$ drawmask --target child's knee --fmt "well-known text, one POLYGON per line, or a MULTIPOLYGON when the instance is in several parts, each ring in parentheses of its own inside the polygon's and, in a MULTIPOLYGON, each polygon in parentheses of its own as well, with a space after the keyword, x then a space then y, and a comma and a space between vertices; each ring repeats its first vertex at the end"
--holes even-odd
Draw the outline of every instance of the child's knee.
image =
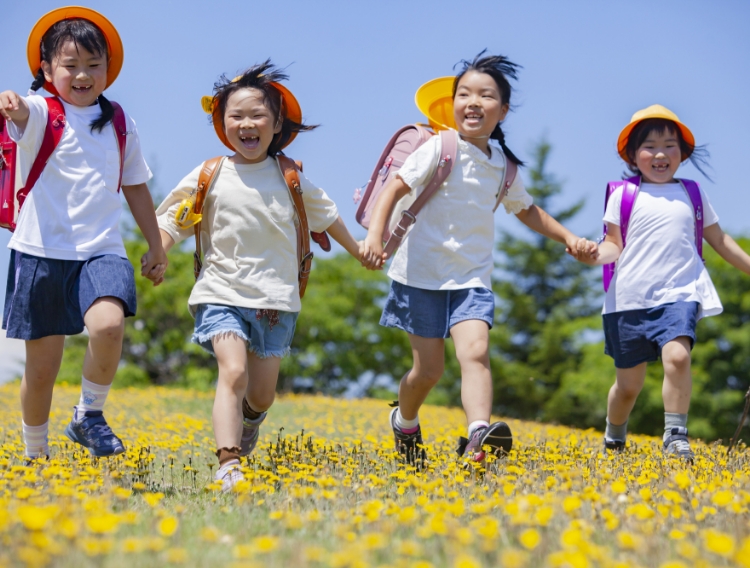
POLYGON ((275 391, 272 390, 268 392, 259 393, 253 392, 247 394, 247 398, 250 408, 257 412, 263 412, 269 409, 275 401, 275 391))
POLYGON ((678 342, 670 342, 662 349, 662 361, 666 371, 672 370, 679 371, 689 370, 691 363, 691 355, 688 347, 686 347, 682 342, 678 342))
POLYGON ((444 369, 444 365, 439 363, 434 363, 426 366, 421 366, 412 370, 415 379, 426 385, 433 386, 437 384, 442 376, 444 369))
POLYGON ((613 387, 614 390, 618 398, 633 399, 637 398, 641 391, 643 386, 643 382, 637 382, 617 381, 613 387))

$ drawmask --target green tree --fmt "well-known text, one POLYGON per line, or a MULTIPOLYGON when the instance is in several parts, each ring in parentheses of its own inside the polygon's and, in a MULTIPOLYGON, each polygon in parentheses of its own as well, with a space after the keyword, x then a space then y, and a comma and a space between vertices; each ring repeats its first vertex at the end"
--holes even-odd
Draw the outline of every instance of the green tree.
MULTIPOLYGON (((491 332, 492 358, 495 389, 494 400, 496 410, 505 415, 532 418, 545 418, 544 405, 557 389, 564 374, 577 368, 582 358, 583 344, 581 338, 584 331, 591 326, 590 316, 597 311, 594 290, 592 286, 593 272, 591 268, 575 261, 565 253, 562 245, 529 230, 529 237, 521 238, 503 230, 498 246, 502 258, 497 264, 500 276, 495 280, 494 291, 499 299, 494 327, 491 332)), ((528 172, 531 183, 528 189, 536 204, 564 224, 578 214, 584 203, 582 199, 559 210, 552 209, 552 200, 562 192, 562 186, 546 168, 552 147, 543 139, 534 149, 533 160, 528 172)))

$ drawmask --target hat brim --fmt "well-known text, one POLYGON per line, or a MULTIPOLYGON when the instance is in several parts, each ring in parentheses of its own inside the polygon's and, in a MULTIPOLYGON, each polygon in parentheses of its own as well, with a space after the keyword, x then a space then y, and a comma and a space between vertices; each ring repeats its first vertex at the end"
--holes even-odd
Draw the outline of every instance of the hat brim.
MULTIPOLYGON (((297 123, 301 124, 302 120, 302 113, 301 108, 296 98, 288 88, 276 82, 270 82, 281 93, 283 108, 282 112, 285 117, 297 123)), ((211 106, 212 121, 216 134, 223 144, 232 151, 236 151, 227 138, 223 126, 223 121, 220 115, 218 106, 213 106, 213 102, 211 97, 203 97, 201 105, 206 113, 211 106)), ((294 131, 282 148, 286 148, 296 137, 298 133, 294 131)))
POLYGON ((456 77, 450 76, 433 79, 422 85, 417 91, 415 95, 415 102, 419 110, 427 117, 430 124, 435 131, 450 129, 456 129, 453 104, 453 84, 456 77))
MULTIPOLYGON (((652 115, 642 117, 637 120, 630 123, 623 129, 618 137, 617 147, 618 153, 625 162, 630 162, 626 149, 630 135, 635 127, 644 120, 655 118, 661 118, 672 121, 679 129, 682 136, 685 141, 691 148, 695 148, 695 139, 689 128, 674 117, 659 113, 655 113, 652 115)), ((692 151, 686 155, 684 153, 681 157, 681 162, 686 160, 691 156, 692 151)))
MULTIPOLYGON (((69 6, 53 10, 40 18, 32 29, 28 39, 27 48, 27 57, 32 76, 36 75, 41 66, 41 51, 40 47, 43 36, 57 22, 68 19, 79 18, 85 19, 91 22, 101 30, 107 42, 109 59, 107 69, 107 88, 113 83, 121 71, 124 57, 123 45, 118 32, 111 22, 101 14, 91 9, 79 6, 69 6)), ((54 95, 60 95, 50 82, 45 82, 44 89, 54 95)))

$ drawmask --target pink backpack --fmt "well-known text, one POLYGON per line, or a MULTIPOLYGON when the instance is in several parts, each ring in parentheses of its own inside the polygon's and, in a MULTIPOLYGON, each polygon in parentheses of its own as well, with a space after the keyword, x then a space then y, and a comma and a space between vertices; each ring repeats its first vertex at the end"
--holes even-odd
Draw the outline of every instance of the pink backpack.
MULTIPOLYGON (((19 168, 18 160, 17 145, 10 137, 5 120, 0 117, 0 227, 14 231, 21 208, 28 194, 38 180, 45 166, 62 138, 66 121, 64 108, 58 97, 49 97, 45 99, 48 109, 48 119, 39 152, 33 163, 24 186, 20 187, 20 176, 16 175, 19 168)), ((126 138, 126 124, 124 112, 118 103, 112 102, 114 110, 113 124, 120 156, 120 174, 117 187, 119 193, 122 177, 126 138)))
MULTIPOLYGON (((355 203, 360 203, 355 218, 363 228, 369 228, 371 215, 378 198, 389 179, 389 175, 399 171, 408 156, 433 136, 433 132, 420 125, 407 125, 397 131, 386 145, 363 192, 359 188, 355 193, 355 203)), ((443 130, 439 133, 441 145, 440 158, 434 173, 419 196, 409 207, 402 210, 400 219, 391 222, 384 232, 383 238, 386 243, 384 251, 390 256, 400 244, 410 227, 416 220, 416 216, 428 200, 446 180, 452 169, 458 150, 458 133, 454 130, 443 130)), ((517 171, 517 165, 506 158, 505 176, 494 209, 495 211, 507 193, 515 178, 517 171)))
MULTIPOLYGON (((626 237, 633 208, 640 188, 641 176, 635 176, 625 180, 609 182, 606 189, 604 209, 606 213, 608 200, 615 190, 623 187, 623 193, 620 208, 620 228, 622 237, 623 249, 626 245, 626 237)), ((695 237, 698 254, 703 259, 702 251, 703 237, 703 225, 702 200, 698 184, 692 180, 682 179, 676 179, 686 191, 692 205, 694 213, 695 237)), ((603 285, 605 292, 608 290, 616 268, 616 263, 603 265, 603 285)), ((607 227, 605 223, 602 241, 607 232, 607 227)))

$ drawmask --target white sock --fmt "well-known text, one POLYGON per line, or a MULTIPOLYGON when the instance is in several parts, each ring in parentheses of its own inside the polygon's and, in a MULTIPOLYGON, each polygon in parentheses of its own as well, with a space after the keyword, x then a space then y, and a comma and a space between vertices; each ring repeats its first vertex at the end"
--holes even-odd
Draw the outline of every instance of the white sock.
POLYGON ((111 385, 100 385, 89 381, 84 377, 82 377, 81 394, 76 412, 76 420, 82 419, 85 412, 91 410, 97 411, 102 411, 111 385))
POLYGON ((23 438, 25 446, 25 456, 31 458, 36 458, 49 455, 48 438, 48 422, 38 426, 29 426, 22 421, 23 438))
POLYGON ((399 408, 396 412, 395 417, 395 423, 398 428, 402 430, 408 430, 416 428, 419 424, 419 419, 418 414, 414 419, 408 420, 403 417, 399 408))
POLYGON ((479 428, 480 427, 489 427, 489 423, 486 421, 478 420, 470 423, 468 427, 468 438, 470 439, 475 430, 479 428))

